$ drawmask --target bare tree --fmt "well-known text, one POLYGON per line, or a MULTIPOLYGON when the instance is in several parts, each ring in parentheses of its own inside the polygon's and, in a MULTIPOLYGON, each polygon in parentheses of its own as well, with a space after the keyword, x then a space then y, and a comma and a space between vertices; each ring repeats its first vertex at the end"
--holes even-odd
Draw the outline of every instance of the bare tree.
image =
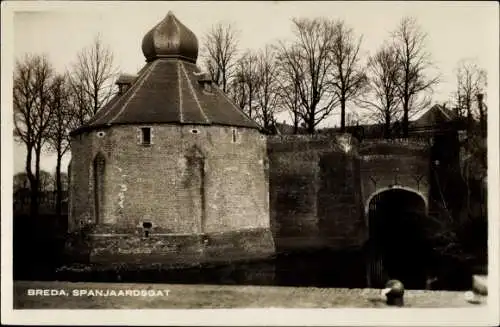
POLYGON ((70 82, 75 104, 78 106, 79 114, 83 123, 92 116, 109 101, 115 91, 114 80, 118 71, 114 65, 113 54, 108 46, 104 45, 100 37, 98 35, 91 45, 83 49, 78 53, 76 62, 73 66, 70 75, 70 82))
MULTIPOLYGON (((285 109, 290 115, 293 125, 293 133, 297 134, 301 122, 299 86, 301 76, 300 76, 298 71, 294 69, 294 66, 292 62, 278 57, 277 64, 278 99, 279 105, 285 109)), ((290 53, 291 58, 295 56, 295 54, 290 53)), ((291 52, 294 50, 288 50, 291 52)))
POLYGON ((51 119, 52 112, 49 103, 49 93, 51 81, 54 73, 53 69, 46 56, 34 55, 26 55, 23 60, 18 60, 15 67, 14 76, 13 99, 14 97, 14 135, 16 140, 25 144, 27 152, 25 167, 31 190, 30 197, 30 214, 32 218, 37 217, 39 205, 40 177, 40 161, 43 148, 46 142, 48 129, 51 119))
POLYGON ((238 39, 238 32, 234 26, 230 24, 225 24, 220 22, 212 26, 211 30, 205 35, 203 44, 204 62, 206 68, 211 75, 215 83, 225 92, 227 92, 230 80, 232 76, 237 57, 238 39))
POLYGON ((79 123, 79 117, 75 116, 78 111, 71 107, 70 96, 70 89, 67 75, 58 75, 53 80, 50 91, 50 105, 53 113, 48 135, 48 142, 50 150, 55 151, 57 160, 56 165, 55 177, 56 199, 56 214, 61 217, 62 211, 62 200, 63 182, 61 168, 62 159, 69 149, 70 142, 69 135, 70 130, 79 123))
POLYGON ((478 96, 481 97, 485 94, 485 90, 487 85, 487 76, 486 71, 478 66, 477 63, 472 60, 464 59, 459 62, 456 73, 457 79, 457 93, 456 95, 458 100, 457 109, 459 116, 466 117, 470 124, 475 114, 479 117, 481 121, 485 121, 484 117, 485 117, 484 107, 482 104, 482 99, 478 100, 477 113, 475 113, 473 104, 476 103, 478 96))
POLYGON ((290 84, 297 88, 299 98, 299 108, 298 113, 306 128, 308 133, 313 134, 317 125, 331 114, 338 102, 338 99, 329 80, 329 76, 333 67, 333 62, 330 54, 335 36, 334 22, 326 19, 293 19, 293 28, 295 36, 294 42, 289 46, 281 42, 279 46, 280 51, 278 57, 281 67, 286 67, 293 74, 287 74, 296 80, 290 84))
POLYGON ((257 71, 257 77, 259 81, 257 91, 257 109, 256 118, 261 124, 266 131, 270 131, 275 123, 275 115, 280 109, 279 104, 278 89, 279 87, 276 74, 277 70, 275 52, 271 46, 267 46, 258 54, 257 71))
POLYGON ((246 87, 244 81, 243 74, 240 72, 243 70, 243 66, 241 60, 237 65, 236 71, 234 77, 231 81, 228 86, 228 95, 238 107, 243 111, 247 103, 247 94, 246 87))
POLYGON ((235 93, 233 96, 240 107, 250 118, 255 118, 256 111, 257 91, 259 87, 260 79, 258 68, 258 55, 252 51, 247 51, 238 61, 236 67, 233 82, 235 86, 234 89, 235 93))
POLYGON ((410 17, 406 17, 401 20, 399 25, 393 34, 394 46, 396 50, 400 72, 400 80, 398 84, 398 91, 403 109, 403 117, 402 122, 403 136, 408 137, 409 120, 410 116, 415 114, 429 106, 431 101, 430 94, 433 88, 439 81, 439 77, 426 76, 427 71, 432 65, 430 55, 426 50, 426 44, 427 34, 423 32, 415 19, 410 17))
POLYGON ((346 103, 357 98, 366 88, 367 79, 360 61, 359 53, 362 37, 355 38, 353 29, 348 27, 342 20, 335 24, 334 33, 334 38, 330 54, 332 56, 333 66, 332 81, 336 95, 339 100, 341 109, 341 132, 345 132, 346 108, 346 103))
POLYGON ((364 98, 356 100, 360 106, 367 109, 370 120, 384 125, 384 137, 389 139, 391 132, 391 126, 394 121, 399 118, 400 111, 399 108, 400 101, 398 93, 399 69, 397 63, 397 57, 395 49, 389 45, 385 45, 378 50, 376 54, 369 58, 367 69, 369 80, 368 90, 364 98))

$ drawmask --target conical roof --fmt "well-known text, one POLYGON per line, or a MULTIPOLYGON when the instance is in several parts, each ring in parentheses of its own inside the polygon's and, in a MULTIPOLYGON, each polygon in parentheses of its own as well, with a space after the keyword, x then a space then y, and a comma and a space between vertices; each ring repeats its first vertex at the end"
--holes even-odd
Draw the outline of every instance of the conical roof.
POLYGON ((72 132, 76 134, 83 131, 121 124, 156 124, 160 123, 229 126, 253 128, 258 129, 258 125, 241 111, 195 64, 197 51, 192 47, 195 43, 196 37, 169 12, 166 18, 145 35, 143 43, 143 50, 148 62, 144 68, 136 75, 135 79, 130 79, 130 86, 121 94, 117 95, 83 126, 72 132), (175 36, 177 46, 163 47, 170 42, 161 41, 161 35, 175 36), (156 46, 150 48, 151 43, 156 46))

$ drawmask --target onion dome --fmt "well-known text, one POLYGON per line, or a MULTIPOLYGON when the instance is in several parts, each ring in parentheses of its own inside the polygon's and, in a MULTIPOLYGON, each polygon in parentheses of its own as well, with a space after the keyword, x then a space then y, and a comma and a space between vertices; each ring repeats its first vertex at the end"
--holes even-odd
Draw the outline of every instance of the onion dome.
POLYGON ((147 62, 153 61, 158 58, 176 58, 183 59, 189 62, 196 63, 198 55, 198 41, 194 33, 178 20, 170 10, 166 17, 145 35, 142 42, 142 50, 147 62))

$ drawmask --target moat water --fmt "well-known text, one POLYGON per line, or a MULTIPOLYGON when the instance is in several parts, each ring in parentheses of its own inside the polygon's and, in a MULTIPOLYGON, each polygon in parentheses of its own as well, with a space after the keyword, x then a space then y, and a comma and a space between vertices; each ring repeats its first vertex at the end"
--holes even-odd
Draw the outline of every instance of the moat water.
MULTIPOLYGON (((18 271, 16 279, 25 280, 52 280, 76 282, 108 282, 143 283, 200 284, 243 285, 262 285, 304 287, 366 288, 370 286, 367 281, 367 268, 365 260, 360 253, 338 253, 326 251, 313 251, 315 252, 278 254, 272 259, 258 261, 216 265, 205 265, 181 269, 167 269, 160 266, 152 268, 145 267, 133 268, 124 266, 119 268, 109 269, 99 269, 90 265, 50 266, 26 268, 18 271)), ((451 273, 440 278, 430 287, 426 287, 425 280, 410 281, 404 286, 408 289, 466 290, 471 288, 471 272, 466 269, 454 269, 451 273)))
MULTIPOLYGON (((249 262, 237 262, 229 264, 205 265, 182 269, 167 269, 161 266, 133 268, 129 266, 112 269, 98 269, 90 265, 69 265, 65 263, 63 252, 66 238, 50 236, 50 230, 44 233, 42 228, 19 225, 15 230, 14 243, 14 280, 35 280, 85 282, 167 283, 239 285, 260 285, 353 288, 378 287, 367 283, 368 262, 365 254, 358 250, 354 251, 336 252, 327 250, 287 253, 280 253, 269 259, 249 262)), ((439 257, 433 259, 435 276, 422 274, 422 270, 410 281, 405 283, 406 288, 411 289, 429 288, 439 290, 466 290, 471 288, 472 273, 485 273, 471 268, 472 264, 462 264, 439 257), (430 287, 425 286, 428 277, 438 277, 430 287)), ((406 254, 397 258, 396 263, 402 262, 401 258, 412 258, 416 256, 406 254)))

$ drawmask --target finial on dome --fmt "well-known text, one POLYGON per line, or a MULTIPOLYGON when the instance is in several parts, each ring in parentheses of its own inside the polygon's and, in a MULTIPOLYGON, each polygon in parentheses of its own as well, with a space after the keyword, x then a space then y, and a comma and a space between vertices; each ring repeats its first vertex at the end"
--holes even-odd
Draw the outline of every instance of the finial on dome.
POLYGON ((186 60, 193 63, 196 63, 198 52, 198 41, 194 33, 179 21, 175 16, 172 11, 168 11, 166 17, 148 32, 144 37, 142 43, 142 51, 148 62, 152 61, 158 58, 176 58, 186 60))

